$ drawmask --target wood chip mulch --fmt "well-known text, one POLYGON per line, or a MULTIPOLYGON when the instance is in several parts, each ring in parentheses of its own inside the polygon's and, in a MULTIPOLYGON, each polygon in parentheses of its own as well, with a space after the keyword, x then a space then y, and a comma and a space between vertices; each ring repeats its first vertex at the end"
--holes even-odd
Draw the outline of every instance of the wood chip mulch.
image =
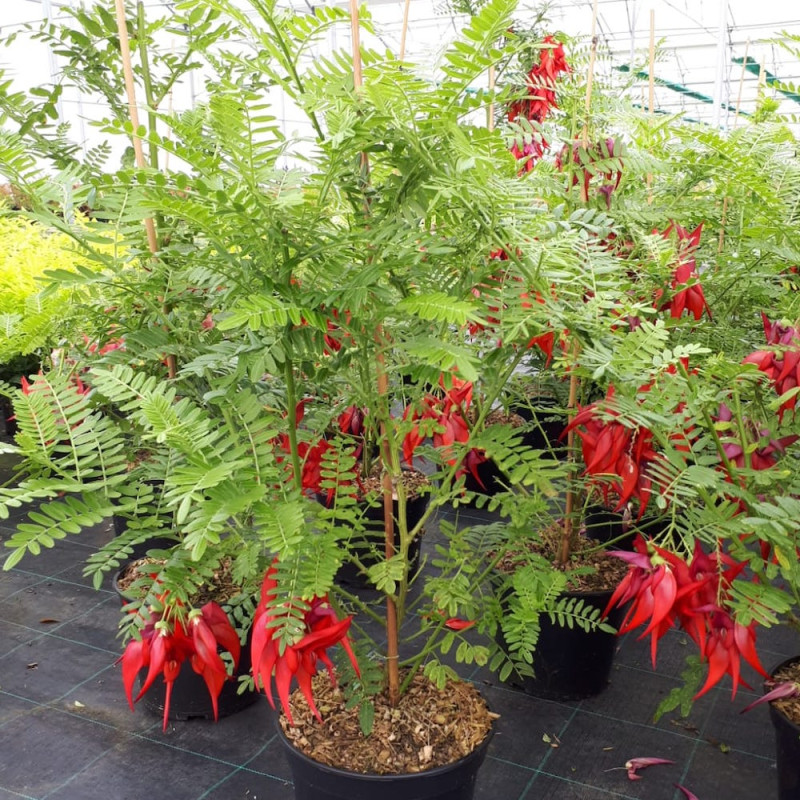
MULTIPOLYGON (((628 564, 620 558, 608 555, 602 549, 598 549, 598 543, 583 536, 576 536, 571 559, 567 567, 558 567, 567 570, 591 568, 591 572, 570 575, 570 591, 601 591, 615 589, 628 571, 628 564)), ((526 545, 528 551, 542 556, 553 562, 558 551, 562 528, 560 524, 554 523, 526 545)), ((524 561, 524 552, 511 551, 497 565, 497 570, 511 575, 524 561)))
POLYGON ((506 413, 502 408, 498 408, 491 411, 486 417, 485 424, 487 426, 502 424, 509 425, 514 429, 522 427, 526 424, 525 419, 520 415, 515 412, 506 413))
MULTIPOLYGON (((200 607, 210 601, 215 601, 221 605, 242 592, 241 587, 233 582, 231 575, 231 559, 226 559, 214 571, 210 580, 206 581, 199 586, 197 592, 191 597, 191 604, 195 607, 200 607)), ((117 585, 120 591, 125 595, 134 582, 140 579, 145 575, 159 572, 166 561, 148 557, 144 557, 128 563, 118 576, 117 585), (151 569, 147 569, 148 565, 156 565, 151 569)))
MULTIPOLYGON (((402 483, 405 489, 407 499, 413 499, 419 496, 430 488, 430 480, 427 475, 417 470, 409 469, 403 469, 401 476, 402 483)), ((383 490, 382 483, 382 477, 379 464, 378 464, 377 469, 373 469, 373 473, 363 481, 364 490, 366 494, 381 494, 383 490)))
MULTIPOLYGON (((800 697, 789 697, 771 702, 777 709, 797 725, 800 725, 800 697)), ((786 682, 791 682, 800 683, 800 658, 798 660, 784 667, 775 674, 774 679, 774 685, 786 682)))
POLYGON ((330 766, 361 773, 388 774, 415 773, 452 763, 471 753, 487 736, 497 715, 490 712, 477 688, 466 682, 449 682, 441 692, 421 674, 415 677, 396 708, 391 707, 383 694, 375 698, 374 726, 370 736, 364 737, 361 731, 358 706, 346 709, 342 691, 332 685, 328 676, 324 671, 313 678, 313 694, 324 721, 322 725, 314 718, 302 693, 298 689, 291 695, 291 710, 296 726, 290 726, 285 716, 279 721, 287 737, 304 755, 330 766))

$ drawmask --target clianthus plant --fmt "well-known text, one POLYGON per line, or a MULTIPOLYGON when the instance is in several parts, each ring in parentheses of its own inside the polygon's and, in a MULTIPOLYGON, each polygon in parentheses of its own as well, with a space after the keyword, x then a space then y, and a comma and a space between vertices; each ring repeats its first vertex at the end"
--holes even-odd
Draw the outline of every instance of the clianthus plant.
MULTIPOLYGON (((133 701, 132 675, 144 668, 148 689, 161 673, 169 688, 182 667, 203 675, 213 698, 231 674, 237 647, 214 606, 199 602, 195 590, 224 564, 247 599, 230 617, 242 643, 251 631, 252 683, 280 701, 289 720, 297 717, 288 689, 295 681, 314 712, 314 672, 331 663, 336 644, 348 656, 339 667, 363 708, 383 688, 394 704, 420 671, 441 688, 457 675, 439 659, 455 646, 458 660, 510 672, 511 662, 495 641, 501 609, 484 587, 496 560, 522 535, 524 513, 544 511, 553 465, 520 450, 520 436, 505 428, 500 447, 486 432, 486 418, 537 337, 550 335, 549 309, 535 299, 551 290, 549 249, 559 254, 552 266, 587 281, 583 249, 590 227, 608 234, 608 220, 583 217, 554 229, 537 208, 541 194, 535 181, 522 181, 502 134, 467 122, 504 95, 475 95, 469 89, 491 66, 515 52, 513 37, 502 51, 492 49, 512 25, 512 0, 490 1, 447 54, 445 75, 430 82, 389 55, 362 52, 364 85, 355 90, 348 55, 319 61, 300 73, 296 61, 313 40, 349 18, 334 7, 296 16, 259 1, 248 15, 226 0, 184 4, 191 21, 181 56, 138 62, 139 89, 162 90, 187 62, 210 68, 207 103, 179 116, 151 103, 142 130, 134 131, 113 103, 103 128, 123 141, 142 136, 147 166, 123 165, 113 173, 81 169, 82 184, 61 196, 81 204, 91 195, 93 229, 83 233, 66 209, 51 205, 60 181, 73 183, 75 163, 53 173, 38 169, 33 156, 48 152, 57 168, 64 152, 8 122, 1 165, 32 200, 34 216, 70 236, 99 265, 99 274, 58 275, 63 286, 98 288, 87 339, 76 337, 57 366, 27 379, 27 392, 1 387, 13 400, 20 429, 12 449, 23 458, 17 486, 0 488, 0 516, 28 502, 38 505, 9 539, 5 569, 116 514, 128 528, 89 559, 87 571, 98 585, 142 543, 164 561, 154 578, 145 577, 123 617, 125 688, 133 701), (474 531, 441 519, 435 573, 415 574, 408 552, 436 515, 467 499, 463 483, 474 451, 516 462, 512 483, 525 487, 514 527, 474 531), (492 324, 498 342, 488 351, 469 326, 489 327, 483 302, 472 290, 497 274, 496 250, 519 241, 506 266, 509 284, 526 290, 492 324), (334 581, 344 562, 355 565, 384 596, 389 645, 384 653, 365 643, 361 619, 381 620, 379 609, 334 581), (290 141, 276 126, 264 95, 277 84, 309 115, 310 138, 290 141), (376 466, 380 489, 369 502, 385 507, 375 563, 362 562, 361 542, 374 532, 365 520, 364 457, 376 466), (423 459, 433 481, 423 519, 409 524, 403 471, 423 459), (246 55, 228 52, 222 41, 231 36, 245 43, 246 55), (224 680, 211 637, 229 653, 224 680), (467 395, 480 382, 480 400, 472 407, 467 395), (410 620, 411 636, 402 642, 396 632, 410 620), (466 629, 485 635, 483 644, 463 636, 466 629), (145 226, 153 224, 155 247, 148 243, 145 226), (421 591, 409 600, 413 580, 421 591)), ((67 76, 87 88, 111 95, 119 76, 115 71, 101 88, 104 71, 82 69, 82 59, 108 53, 107 19, 85 27, 102 40, 87 54, 75 47, 67 76)), ((147 46, 152 32, 139 18, 131 32, 147 46)), ((550 582, 550 568, 544 564, 533 577, 550 582)))
MULTIPOLYGON (((231 615, 241 641, 252 631, 253 684, 277 697, 290 720, 300 713, 288 690, 295 680, 314 714, 314 673, 343 651, 338 670, 362 709, 383 689, 395 704, 420 670, 440 688, 456 675, 439 657, 454 648, 458 662, 489 665, 504 675, 528 662, 537 640, 511 606, 519 648, 511 659, 495 642, 503 611, 486 587, 500 558, 537 543, 568 480, 599 491, 635 518, 655 507, 668 523, 661 540, 639 544, 625 588, 637 608, 624 625, 658 637, 675 622, 690 631, 708 671, 706 688, 750 660, 756 624, 774 624, 797 607, 793 535, 800 488, 793 470, 792 337, 764 343, 757 312, 783 268, 771 254, 772 276, 756 282, 724 247, 715 270, 706 265, 716 254, 707 163, 742 172, 739 157, 696 162, 684 127, 660 139, 626 106, 624 132, 599 128, 612 117, 614 99, 599 97, 603 118, 579 116, 580 80, 553 87, 566 73, 566 56, 555 41, 542 42, 537 65, 543 85, 526 87, 539 115, 546 104, 553 146, 528 170, 510 149, 524 124, 518 116, 505 132, 474 125, 489 105, 520 103, 520 87, 477 94, 469 90, 494 65, 515 55, 512 0, 488 1, 445 57, 443 74, 432 82, 389 55, 363 51, 363 87, 354 87, 349 53, 298 68, 301 55, 316 38, 349 18, 335 7, 297 16, 259 0, 247 14, 227 0, 177 4, 191 31, 172 55, 138 64, 139 90, 151 92, 142 129, 135 132, 112 102, 103 128, 126 143, 141 136, 148 163, 105 173, 87 164, 74 191, 75 162, 20 123, 28 102, 10 94, 0 146, 2 167, 32 200, 35 217, 72 237, 102 269, 59 278, 65 287, 100 287, 87 342, 72 341, 68 359, 30 379, 28 393, 0 386, 13 400, 20 430, 12 449, 23 458, 18 486, 0 488, 0 516, 28 502, 39 504, 8 541, 6 568, 115 514, 128 520, 127 530, 91 557, 86 569, 98 585, 140 544, 156 540, 166 562, 124 616, 126 684, 140 666, 171 681, 182 661, 203 675, 213 697, 222 677, 208 632, 236 659, 232 637, 191 591, 225 561, 247 602, 231 615), (587 447, 583 468, 523 447, 521 432, 510 425, 489 425, 490 416, 524 369, 582 384, 572 428, 587 447), (180 116, 163 108, 169 86, 195 64, 208 69, 207 102, 180 116), (309 138, 292 140, 277 127, 265 95, 279 85, 308 117, 309 138), (364 563, 366 461, 382 487, 367 500, 385 509, 373 564, 364 563), (422 519, 409 525, 403 470, 422 465, 434 481, 422 519), (465 479, 483 458, 498 464, 506 490, 489 501, 466 492, 465 479), (334 581, 343 563, 355 565, 381 594, 386 613, 334 581), (486 503, 502 517, 497 524, 470 529, 444 514, 468 501, 486 503), (430 556, 437 570, 415 573, 408 553, 437 515, 441 538, 430 556), (52 197, 80 205, 90 197, 95 222, 89 236, 52 197), (388 625, 385 651, 365 643, 365 618, 388 625), (155 248, 146 244, 145 220, 154 225, 155 248), (230 36, 243 43, 244 54, 223 45, 230 36), (590 129, 575 149, 574 135, 586 122, 590 129), (53 172, 36 167, 48 153, 53 172), (771 586, 780 575, 788 591, 771 586)), ((791 249, 784 223, 800 180, 764 174, 724 176, 724 189, 748 186, 756 198, 735 194, 729 204, 731 220, 755 220, 791 249)), ((537 611, 596 628, 600 614, 561 601, 569 574, 534 556, 510 582, 519 596, 537 599, 537 611)), ((98 46, 70 55, 70 79, 113 96, 119 70, 85 70, 83 59, 111 53, 108 20, 94 20, 98 46)), ((703 147, 739 154, 746 146, 703 137, 703 147)), ((139 17, 131 31, 148 48, 154 31, 139 17)))

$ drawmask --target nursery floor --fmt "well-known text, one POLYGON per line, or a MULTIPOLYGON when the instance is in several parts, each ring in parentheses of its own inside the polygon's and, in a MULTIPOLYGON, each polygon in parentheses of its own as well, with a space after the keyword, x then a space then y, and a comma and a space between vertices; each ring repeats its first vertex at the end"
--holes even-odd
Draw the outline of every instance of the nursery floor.
MULTIPOLYGON (((265 699, 218 724, 196 721, 171 723, 164 734, 159 720, 140 709, 131 714, 124 699, 117 657, 121 649, 115 636, 120 602, 108 586, 96 593, 80 574, 85 556, 111 535, 108 525, 99 528, 0 574, 0 800, 255 800, 289 800, 294 796, 289 771, 274 732, 274 717, 265 699)), ((701 800, 768 800, 777 796, 773 733, 764 707, 741 717, 738 712, 757 695, 744 689, 731 704, 729 685, 713 690, 696 704, 688 721, 670 715, 653 724, 653 710, 676 683, 690 644, 677 632, 666 637, 659 650, 658 670, 650 669, 648 645, 629 636, 621 639, 609 687, 597 698, 569 704, 536 699, 504 687, 482 670, 466 671, 464 677, 477 683, 500 718, 476 789, 476 800, 603 800, 620 799, 684 800, 674 784, 683 784, 701 800), (621 766, 633 757, 661 757, 677 763, 645 770, 640 781, 630 781, 621 766)), ((760 649, 767 668, 798 652, 798 638, 788 630, 776 629, 763 634, 760 649)), ((14 519, 0 521, 0 541, 13 531, 14 519)), ((748 673, 752 686, 760 683, 748 673)))

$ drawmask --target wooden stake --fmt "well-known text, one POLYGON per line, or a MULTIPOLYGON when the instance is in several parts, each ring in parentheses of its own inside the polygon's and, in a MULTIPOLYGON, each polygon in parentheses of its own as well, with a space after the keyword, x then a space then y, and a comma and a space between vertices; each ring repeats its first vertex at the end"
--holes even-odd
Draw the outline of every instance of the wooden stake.
POLYGON ((748 54, 750 43, 749 38, 746 42, 744 57, 742 64, 742 70, 740 76, 735 112, 733 127, 735 128, 738 122, 743 91, 743 86, 748 59, 748 54))
MULTIPOLYGON (((147 166, 145 161, 141 139, 138 134, 139 124, 138 110, 136 100, 130 47, 124 5, 124 0, 115 0, 116 17, 119 37, 124 79, 129 111, 129 115, 133 130, 132 138, 136 164, 138 168, 143 169, 147 166)), ((146 218, 144 222, 147 234, 148 244, 151 253, 155 254, 158 249, 158 245, 154 222, 152 218, 146 218)))
POLYGON ((362 65, 360 54, 360 29, 358 4, 357 0, 350 0, 351 31, 352 43, 352 57, 353 65, 354 85, 356 89, 360 88, 363 84, 362 65))
MULTIPOLYGON (((573 517, 576 493, 574 487, 575 470, 574 459, 575 432, 572 427, 567 434, 567 450, 569 462, 569 471, 565 501, 565 518, 557 561, 558 565, 564 565, 568 562, 572 547, 573 517)), ((573 353, 574 357, 569 382, 569 393, 567 409, 570 421, 577 403, 578 381, 576 372, 577 360, 580 348, 576 338, 573 342, 573 353)))
MULTIPOLYGON (((134 82, 131 55, 124 4, 124 0, 115 0, 115 10, 119 38, 124 80, 130 119, 133 129, 132 139, 136 164, 138 168, 143 169, 147 167, 139 134, 139 121, 134 82)), ((144 219, 149 250, 154 258, 159 248, 155 224, 153 218, 149 217, 144 219)), ((166 360, 169 378, 174 378, 177 372, 177 366, 174 354, 168 354, 166 360)))
POLYGON ((654 80, 655 44, 655 12, 652 8, 650 11, 650 28, 649 51, 649 92, 648 96, 649 106, 649 112, 652 117, 655 111, 654 94, 654 80))
MULTIPOLYGON (((650 28, 649 53, 648 108, 651 121, 655 112, 654 86, 655 38, 655 14, 654 9, 650 9, 650 28)), ((653 177, 652 173, 648 173, 646 180, 648 191, 648 204, 652 204, 653 200, 652 186, 653 182, 653 177)))
MULTIPOLYGON (((492 100, 487 109, 487 125, 489 132, 495 129, 495 104, 492 100)), ((489 91, 493 92, 496 85, 496 69, 494 64, 489 67, 488 76, 489 91)))
POLYGON ((587 76, 587 82, 585 98, 585 106, 586 118, 582 133, 583 147, 588 146, 588 129, 593 87, 593 78, 598 42, 596 31, 598 14, 598 0, 593 0, 591 34, 591 42, 590 57, 587 76))
POLYGON ((409 18, 410 0, 405 0, 401 33, 400 48, 399 57, 402 62, 405 58, 406 44, 406 40, 408 28, 409 18))
MULTIPOLYGON (((390 705, 397 705, 400 693, 398 631, 398 620, 397 607, 391 596, 386 595, 387 679, 390 705)), ((387 467, 390 462, 387 423, 382 422, 381 427, 383 466, 382 487, 384 510, 385 556, 387 560, 395 555, 394 538, 393 491, 392 476, 387 467)), ((362 65, 360 54, 359 12, 357 0, 350 0, 350 9, 353 53, 352 51, 354 85, 357 90, 363 85, 362 65)), ((378 327, 375 336, 377 346, 376 365, 378 395, 385 398, 388 394, 389 382, 381 349, 385 340, 382 329, 378 327)), ((365 179, 368 179, 368 163, 367 154, 362 152, 361 158, 365 179)))
MULTIPOLYGON (((746 73, 747 60, 750 41, 746 41, 745 54, 743 59, 738 90, 733 127, 737 126, 739 115, 742 96, 744 78, 746 73)), ((722 253, 724 245, 725 230, 727 219, 727 214, 730 198, 726 195, 723 201, 723 204, 718 244, 718 255, 722 253)))

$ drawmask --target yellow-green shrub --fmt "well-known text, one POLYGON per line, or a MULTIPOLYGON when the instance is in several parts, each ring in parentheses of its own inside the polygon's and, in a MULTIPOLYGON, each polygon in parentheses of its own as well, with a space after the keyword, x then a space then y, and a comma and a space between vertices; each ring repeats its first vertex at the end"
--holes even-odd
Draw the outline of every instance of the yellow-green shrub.
POLYGON ((75 315, 74 303, 76 299, 73 291, 61 290, 42 294, 46 280, 45 271, 58 269, 72 271, 78 263, 87 267, 88 261, 75 251, 69 236, 61 232, 47 229, 38 223, 16 216, 0 216, 0 364, 8 363, 19 357, 47 350, 58 343, 67 333, 69 322, 75 315))

